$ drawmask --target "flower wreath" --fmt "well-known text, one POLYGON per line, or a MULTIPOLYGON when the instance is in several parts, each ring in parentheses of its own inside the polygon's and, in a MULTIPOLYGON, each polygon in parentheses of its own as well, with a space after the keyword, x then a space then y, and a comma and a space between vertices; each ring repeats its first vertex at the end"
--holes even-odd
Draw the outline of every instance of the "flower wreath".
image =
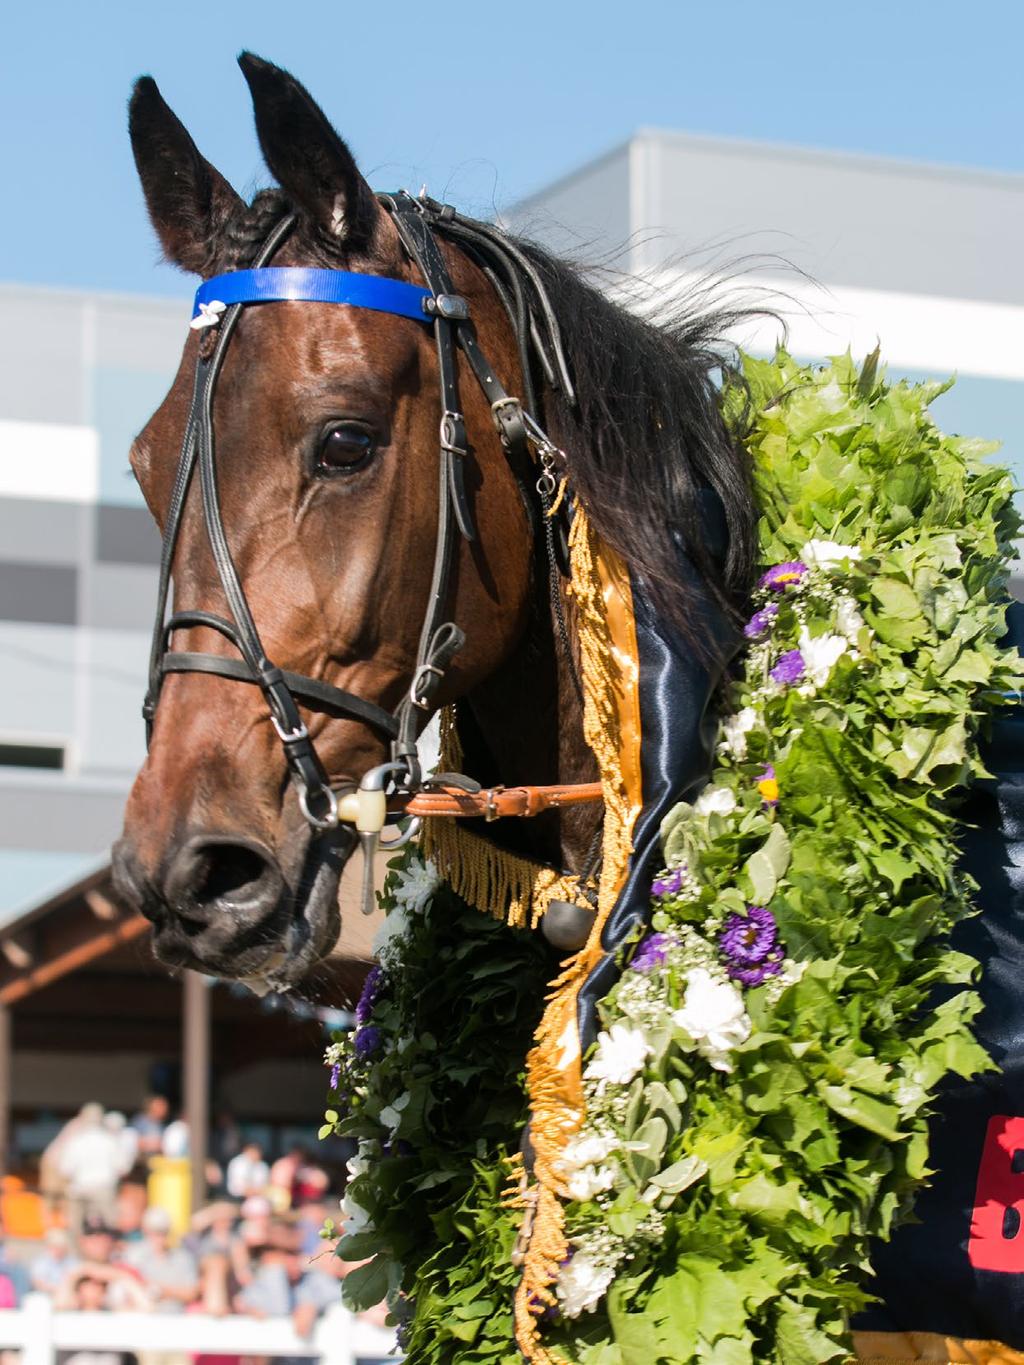
MULTIPOLYGON (((665 866, 652 885, 652 922, 600 1009, 602 1029, 584 1067, 585 1125, 561 1153, 568 1252, 548 1301, 535 1304, 541 1340, 535 1359, 592 1365, 698 1361, 816 1365, 850 1356, 849 1316, 869 1298, 868 1242, 888 1235, 928 1173, 927 1117, 939 1083, 951 1072, 966 1077, 992 1065, 971 1035, 975 962, 948 949, 949 930, 970 909, 968 881, 956 871, 954 793, 982 771, 974 740, 987 711, 1020 685, 1016 658, 1000 649, 1005 576, 1018 526, 1009 474, 983 460, 993 447, 939 433, 926 409, 945 385, 886 384, 872 356, 860 370, 846 356, 814 371, 780 351, 772 361, 743 357, 743 382, 726 384, 722 403, 731 421, 752 398, 755 415, 747 437, 759 488, 763 569, 747 627, 746 666, 723 722, 713 778, 694 804, 677 805, 661 827, 665 866)), ((385 888, 386 923, 351 1032, 330 1046, 332 1106, 323 1130, 355 1138, 339 1255, 370 1259, 344 1281, 348 1303, 364 1308, 386 1295, 415 1365, 510 1365, 518 1359, 511 1314, 518 1240, 529 1213, 509 1192, 510 1165, 526 1115, 521 1072, 551 967, 539 937, 486 919, 467 908, 413 851, 398 861, 385 888)))

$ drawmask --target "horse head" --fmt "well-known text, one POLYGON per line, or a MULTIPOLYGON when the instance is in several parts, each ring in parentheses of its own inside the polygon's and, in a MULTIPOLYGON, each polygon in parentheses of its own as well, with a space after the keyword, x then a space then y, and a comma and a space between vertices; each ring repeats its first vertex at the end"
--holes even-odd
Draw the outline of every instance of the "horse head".
MULTIPOLYGON (((602 533, 685 626, 690 591, 678 573, 678 541, 696 528, 700 485, 718 491, 732 535, 720 589, 742 578, 751 518, 746 475, 717 415, 706 334, 696 323, 674 333, 626 317, 570 269, 525 243, 487 257, 493 228, 461 235, 442 210, 431 235, 460 307, 467 304, 479 355, 442 358, 437 321, 308 299, 236 309, 205 305, 190 332, 172 389, 131 448, 132 468, 165 540, 164 578, 173 577, 172 641, 157 630, 149 700, 150 750, 132 790, 113 864, 120 894, 153 921, 156 954, 168 963, 286 986, 299 980, 337 941, 339 875, 356 842, 350 825, 304 816, 310 785, 294 797, 297 770, 332 801, 395 754, 383 716, 407 712, 424 659, 424 623, 442 617, 457 624, 462 645, 435 673, 426 711, 461 698, 476 775, 493 784, 564 782, 593 776, 564 640, 559 644, 546 601, 554 564, 540 558, 536 474, 525 446, 507 440, 493 392, 537 397, 567 458, 565 469, 602 533), (550 325, 579 326, 581 342, 567 350, 579 382, 559 385, 530 313, 516 303, 537 288, 550 325), (445 364, 457 369, 465 453, 445 459, 445 364), (440 594, 437 571, 442 522, 456 472, 458 524, 440 594), (280 669, 343 700, 306 709, 308 689, 282 693, 280 669)), ((349 150, 303 87, 280 69, 247 54, 239 60, 251 91, 263 157, 279 186, 246 203, 204 158, 148 77, 137 82, 129 111, 132 144, 150 217, 168 259, 214 284, 251 266, 304 267, 423 286, 423 263, 399 220, 365 182, 349 150)), ((568 866, 579 862, 594 833, 593 820, 553 816, 509 836, 525 852, 568 866)))

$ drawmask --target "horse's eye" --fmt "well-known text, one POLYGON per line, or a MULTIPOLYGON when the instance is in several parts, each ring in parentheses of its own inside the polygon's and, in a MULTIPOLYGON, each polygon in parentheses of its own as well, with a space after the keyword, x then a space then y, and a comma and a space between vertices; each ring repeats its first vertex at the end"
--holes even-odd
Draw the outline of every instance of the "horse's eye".
POLYGON ((365 427, 352 423, 331 424, 320 436, 316 456, 316 473, 352 472, 367 465, 375 453, 376 448, 373 436, 365 427))

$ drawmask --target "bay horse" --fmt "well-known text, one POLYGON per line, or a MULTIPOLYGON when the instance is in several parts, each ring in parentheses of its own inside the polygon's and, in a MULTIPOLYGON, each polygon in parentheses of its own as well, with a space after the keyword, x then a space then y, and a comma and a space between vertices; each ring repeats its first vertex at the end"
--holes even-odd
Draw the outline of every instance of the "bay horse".
MULTIPOLYGON (((750 586, 757 515, 748 459, 718 410, 719 338, 735 317, 678 313, 646 321, 608 300, 582 271, 536 246, 421 197, 374 194, 320 108, 290 74, 247 53, 241 57, 265 160, 278 185, 246 203, 202 156, 149 77, 138 81, 130 106, 130 135, 149 213, 167 259, 205 281, 172 389, 132 447, 132 467, 165 541, 146 713, 151 739, 112 859, 119 895, 153 921, 155 954, 167 963, 286 990, 302 981, 338 940, 338 877, 357 844, 357 829, 336 816, 353 794, 383 808, 385 788, 413 795, 422 785, 414 742, 430 714, 457 700, 466 771, 490 788, 588 783, 597 770, 583 733, 574 612, 561 572, 566 500, 551 497, 565 479, 603 541, 627 566, 634 594, 644 720, 643 810, 634 827, 630 873, 601 942, 609 951, 581 994, 580 1036, 592 1036, 595 1004, 615 973, 615 949, 636 927, 648 899, 662 813, 707 781, 715 738, 711 701, 737 643, 737 613, 750 586), (250 292, 278 270, 293 292, 250 292), (173 615, 163 618, 172 579, 173 615)), ((1020 1319, 1006 1276, 947 1261, 970 1217, 977 1139, 944 1122, 935 1142, 943 1172, 922 1227, 904 1229, 882 1257, 887 1305, 870 1324, 887 1338, 907 1321, 961 1336, 986 1335, 1020 1319)), ((582 874, 591 858, 601 816, 583 806, 501 824, 501 845, 557 871, 582 874)), ((982 849, 992 897, 974 931, 1015 944, 1016 891, 989 874, 1021 859, 1007 848, 1020 831, 1017 768, 1005 779, 1006 826, 982 849)), ((950 1098, 981 1131, 993 1106, 1016 1110, 1015 1068, 1005 1067, 1006 1093, 990 1083, 950 1098)), ((1015 1049, 997 1030, 1019 1016, 1019 992, 980 1031, 999 1056, 1015 1049)), ((955 1360, 1021 1360, 994 1348, 955 1360)), ((993 960, 1004 950, 983 941, 976 955, 993 960)), ((905 1359, 923 1358, 908 1335, 905 1359)))
MULTIPOLYGON (((130 462, 150 510, 165 533, 164 586, 173 575, 174 611, 169 627, 158 621, 148 707, 150 751, 131 793, 113 864, 119 893, 153 922, 156 955, 169 964, 286 987, 298 982, 338 939, 337 879, 356 842, 351 826, 303 816, 311 787, 329 802, 389 759, 386 716, 409 713, 409 688, 437 682, 405 728, 409 735, 439 706, 459 698, 467 772, 487 785, 570 784, 594 778, 572 658, 572 603, 566 600, 528 446, 507 439, 508 405, 549 428, 548 481, 567 476, 605 542, 621 556, 694 663, 698 682, 677 727, 691 745, 679 777, 699 786, 711 761, 705 709, 732 641, 730 614, 749 584, 756 516, 747 459, 721 419, 716 398, 718 317, 680 317, 659 326, 616 307, 576 269, 540 249, 428 202, 373 194, 344 143, 305 89, 287 73, 250 54, 241 56, 265 161, 279 185, 246 204, 199 152, 148 76, 138 80, 130 105, 130 135, 150 217, 167 258, 185 271, 220 282, 252 265, 329 271, 422 287, 423 255, 408 238, 422 216, 463 316, 457 353, 445 360, 428 319, 330 302, 284 301, 238 310, 199 312, 169 394, 133 445, 130 462), (446 620, 465 641, 442 669, 423 657, 424 622, 446 620), (439 604, 435 571, 449 476, 459 527, 439 604), (303 696, 267 681, 264 664, 306 682, 303 696), (447 458, 444 424, 457 416, 464 448, 447 458), (445 384, 458 384, 461 412, 446 411, 445 384), (197 476, 177 452, 198 443, 197 476), (205 420, 197 372, 211 380, 205 420), (703 628, 711 612, 720 626, 718 643, 703 628), (319 686, 317 710, 304 706, 319 686)), ((503 843, 552 867, 578 873, 594 840, 596 813, 582 807, 505 825, 503 843)))

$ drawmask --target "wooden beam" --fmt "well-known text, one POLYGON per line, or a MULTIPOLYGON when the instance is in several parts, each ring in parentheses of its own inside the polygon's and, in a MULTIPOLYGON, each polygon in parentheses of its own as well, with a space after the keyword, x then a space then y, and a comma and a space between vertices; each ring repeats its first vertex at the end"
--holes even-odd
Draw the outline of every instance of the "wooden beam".
POLYGON ((118 906, 99 889, 94 888, 85 892, 83 897, 89 908, 98 919, 105 922, 111 922, 117 920, 121 913, 118 906))
POLYGON ((150 925, 141 915, 134 914, 103 932, 96 934, 87 940, 42 962, 39 966, 7 982, 0 987, 0 1005, 10 1005, 102 956, 116 946, 141 937, 149 931, 150 925))
POLYGON ((26 931, 19 934, 12 933, 0 939, 0 951, 13 968, 21 972, 31 966, 37 955, 37 946, 36 935, 30 931, 26 931))

